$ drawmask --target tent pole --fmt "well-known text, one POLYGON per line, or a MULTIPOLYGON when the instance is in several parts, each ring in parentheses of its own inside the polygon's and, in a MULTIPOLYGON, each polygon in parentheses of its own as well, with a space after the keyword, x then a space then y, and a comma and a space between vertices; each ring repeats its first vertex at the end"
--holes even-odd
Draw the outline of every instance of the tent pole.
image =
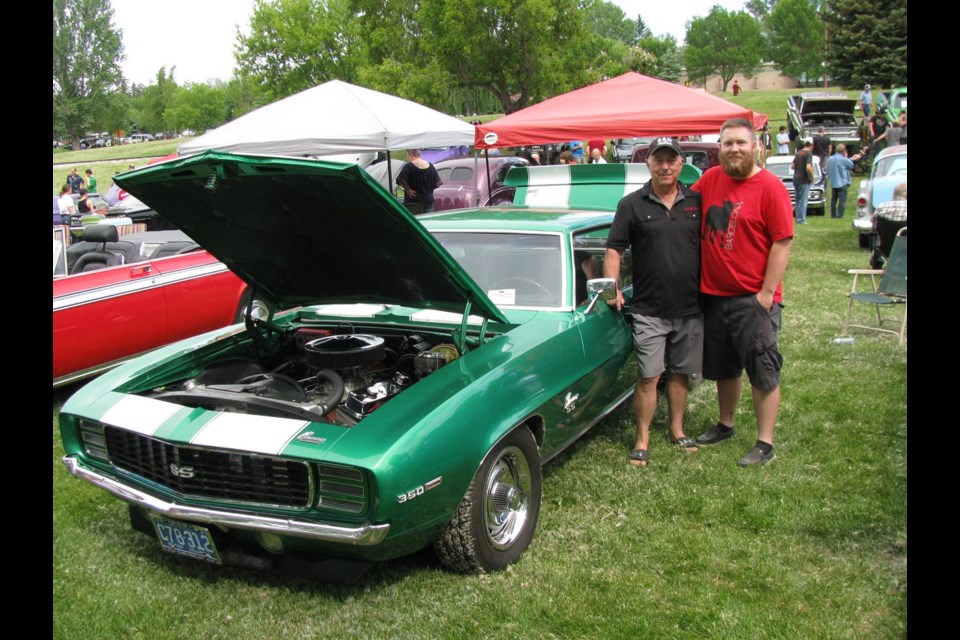
POLYGON ((388 179, 389 191, 395 196, 396 190, 395 186, 393 182, 392 173, 392 161, 390 151, 386 149, 386 159, 388 170, 388 179))
POLYGON ((488 192, 488 197, 492 196, 492 188, 490 175, 489 156, 489 148, 484 150, 486 169, 486 173, 488 192))

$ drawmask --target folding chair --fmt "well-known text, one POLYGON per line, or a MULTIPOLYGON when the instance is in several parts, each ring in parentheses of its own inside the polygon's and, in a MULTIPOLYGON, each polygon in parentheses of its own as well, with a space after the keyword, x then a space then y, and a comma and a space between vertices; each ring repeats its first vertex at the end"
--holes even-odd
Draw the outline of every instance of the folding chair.
POLYGON ((847 272, 853 276, 844 328, 844 335, 848 335, 851 327, 897 335, 901 346, 904 342, 907 320, 907 228, 903 227, 897 234, 884 270, 869 269, 852 269, 847 272), (852 307, 854 302, 874 305, 877 322, 877 326, 850 323, 852 307), (903 304, 902 317, 882 317, 881 307, 903 304), (858 292, 858 277, 869 275, 873 291, 858 292), (884 328, 884 323, 899 323, 899 330, 895 330, 884 328), (878 285, 877 276, 881 276, 878 285))

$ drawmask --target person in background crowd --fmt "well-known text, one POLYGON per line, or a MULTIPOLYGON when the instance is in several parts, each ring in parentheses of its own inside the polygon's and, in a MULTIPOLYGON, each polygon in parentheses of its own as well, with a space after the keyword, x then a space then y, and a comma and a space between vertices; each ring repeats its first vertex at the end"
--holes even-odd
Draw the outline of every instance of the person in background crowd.
POLYGON ((801 144, 802 146, 797 152, 791 165, 793 172, 793 183, 795 191, 795 221, 799 224, 807 224, 807 204, 810 188, 814 178, 812 155, 813 142, 809 139, 804 139, 801 144))
MULTIPOLYGON (((636 438, 628 459, 635 466, 646 467, 649 460, 649 428, 656 410, 658 381, 663 374, 667 374, 666 394, 669 408, 670 440, 688 453, 698 450, 696 443, 684 433, 683 418, 690 376, 701 372, 703 344, 703 320, 699 305, 700 246, 699 240, 701 217, 700 196, 678 181, 684 163, 678 140, 670 137, 658 137, 650 146, 646 162, 652 177, 642 188, 627 195, 619 202, 609 236, 603 265, 604 277, 620 282, 621 257, 628 248, 632 251, 633 295, 629 309, 639 376, 634 395, 636 426, 636 438)), ((609 302, 619 310, 626 302, 618 288, 616 299, 609 302)))
POLYGON ((900 119, 894 119, 890 124, 886 131, 886 140, 887 146, 894 146, 902 144, 902 138, 903 130, 900 119))
POLYGON ((559 163, 566 165, 573 164, 577 164, 577 163, 572 152, 568 150, 562 151, 559 156, 559 163))
POLYGON ((76 210, 75 204, 71 194, 72 190, 70 184, 66 183, 61 189, 60 195, 58 199, 58 206, 60 214, 64 224, 69 224, 69 216, 74 214, 76 210))
POLYGON ((902 131, 901 136, 901 144, 907 145, 907 112, 902 112, 899 118, 902 131))
POLYGON ((593 149, 600 149, 600 156, 605 159, 607 151, 607 145, 605 140, 595 139, 593 140, 588 140, 587 151, 591 162, 593 162, 593 149))
POLYGON ((93 205, 89 198, 87 189, 81 188, 79 191, 79 198, 76 203, 77 212, 81 214, 90 213, 94 211, 93 205))
POLYGON ((761 167, 765 166, 766 159, 772 154, 772 141, 773 137, 769 130, 769 124, 764 124, 764 125, 759 136, 759 163, 761 167))
POLYGON ((874 211, 874 220, 879 242, 879 249, 883 256, 888 257, 897 233, 902 228, 907 226, 907 182, 895 186, 893 193, 893 200, 878 205, 874 211))
POLYGON ((851 173, 855 161, 859 161, 862 156, 859 152, 851 158, 847 158, 847 149, 845 144, 841 143, 836 146, 835 153, 828 159, 827 170, 828 178, 831 189, 831 201, 830 206, 831 218, 843 218, 846 205, 847 195, 851 182, 851 173))
POLYGON ((871 145, 871 157, 874 157, 887 146, 886 133, 890 123, 886 116, 886 108, 880 107, 875 115, 870 118, 869 122, 869 126, 871 145))
POLYGON ((607 162, 603 156, 600 148, 592 148, 590 163, 595 164, 606 164, 607 162))
POLYGON ((740 94, 741 90, 741 88, 737 80, 734 80, 732 88, 732 92, 734 97, 736 97, 740 94))
POLYGON ((576 163, 580 164, 584 164, 584 147, 582 141, 569 141, 569 150, 572 154, 576 163))
POLYGON ((539 152, 531 152, 529 160, 530 164, 534 166, 541 166, 541 161, 539 152))
POLYGON ((419 149, 408 149, 407 154, 407 162, 401 169, 396 179, 396 184, 404 189, 404 205, 419 203, 422 207, 422 213, 431 213, 434 208, 434 190, 442 184, 437 171, 432 164, 422 159, 419 149))
POLYGON ((826 130, 824 126, 820 126, 817 133, 813 137, 813 155, 817 157, 823 173, 827 173, 826 168, 829 157, 832 150, 832 144, 830 139, 826 134, 826 130))
POLYGON ((789 147, 790 139, 785 126, 780 126, 778 133, 776 136, 777 146, 777 155, 787 155, 789 152, 789 147))
POLYGON ((85 172, 86 176, 87 188, 89 192, 93 193, 97 193, 97 180, 93 173, 92 169, 88 168, 85 172))
POLYGON ((777 332, 781 319, 782 283, 793 239, 793 223, 790 198, 781 181, 770 172, 757 166, 754 160, 756 142, 752 121, 732 118, 722 125, 720 133, 720 166, 709 168, 691 189, 702 194, 701 274, 700 281, 701 303, 704 313, 704 378, 717 381, 719 421, 695 440, 700 445, 715 445, 734 435, 734 418, 742 391, 742 372, 745 367, 750 381, 757 428, 757 440, 754 446, 738 463, 743 467, 762 465, 774 459, 773 436, 780 403, 780 376, 783 360, 777 348, 777 332))
POLYGON ((70 172, 66 179, 66 183, 70 185, 72 193, 79 194, 80 189, 84 184, 83 178, 77 174, 77 168, 71 168, 70 172))
POLYGON ((864 89, 859 98, 859 105, 863 112, 865 120, 870 117, 873 101, 870 84, 866 84, 864 89))

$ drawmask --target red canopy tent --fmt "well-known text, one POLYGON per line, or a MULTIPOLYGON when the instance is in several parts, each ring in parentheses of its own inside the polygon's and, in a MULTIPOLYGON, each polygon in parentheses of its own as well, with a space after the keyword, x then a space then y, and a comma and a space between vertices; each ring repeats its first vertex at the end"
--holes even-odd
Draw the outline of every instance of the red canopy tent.
POLYGON ((758 131, 767 121, 768 117, 704 92, 632 72, 557 96, 498 119, 476 127, 475 147, 484 149, 573 140, 669 135, 678 136, 718 133, 722 123, 731 118, 741 117, 751 121, 758 131))

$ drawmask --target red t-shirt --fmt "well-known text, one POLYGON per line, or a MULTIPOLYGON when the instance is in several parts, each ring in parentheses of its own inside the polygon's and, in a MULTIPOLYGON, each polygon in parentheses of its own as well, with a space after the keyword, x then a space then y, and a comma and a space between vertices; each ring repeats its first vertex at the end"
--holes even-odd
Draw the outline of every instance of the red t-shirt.
POLYGON ((588 143, 587 153, 588 155, 593 151, 591 150, 595 148, 600 149, 603 153, 603 149, 606 144, 605 140, 589 140, 588 143))
MULTIPOLYGON (((721 167, 714 167, 707 170, 692 188, 702 194, 701 268, 700 289, 703 293, 720 296, 732 296, 754 294, 762 289, 770 248, 774 242, 793 237, 793 209, 789 194, 781 181, 765 168, 746 180, 735 180, 725 173, 721 167)), ((777 285, 773 300, 779 303, 782 299, 782 282, 777 285)))

